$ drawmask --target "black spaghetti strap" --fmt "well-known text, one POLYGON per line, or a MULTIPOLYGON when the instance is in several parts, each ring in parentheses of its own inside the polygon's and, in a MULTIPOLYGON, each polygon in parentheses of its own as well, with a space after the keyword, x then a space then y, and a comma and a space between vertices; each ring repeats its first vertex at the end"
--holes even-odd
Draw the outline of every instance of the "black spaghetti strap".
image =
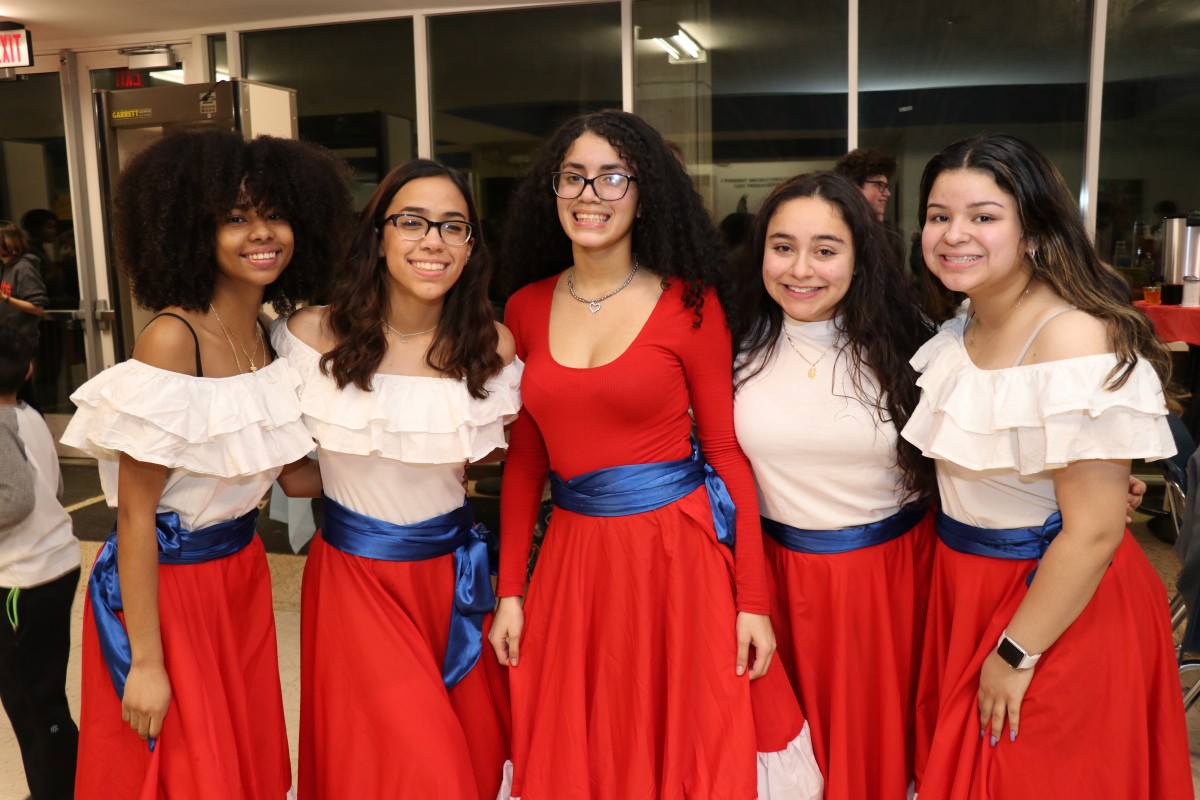
POLYGON ((188 330, 194 340, 195 350, 195 354, 196 376, 203 378, 203 374, 199 343, 197 335, 194 329, 186 319, 180 315, 172 312, 162 312, 154 316, 151 321, 160 317, 166 316, 173 317, 181 321, 188 330))

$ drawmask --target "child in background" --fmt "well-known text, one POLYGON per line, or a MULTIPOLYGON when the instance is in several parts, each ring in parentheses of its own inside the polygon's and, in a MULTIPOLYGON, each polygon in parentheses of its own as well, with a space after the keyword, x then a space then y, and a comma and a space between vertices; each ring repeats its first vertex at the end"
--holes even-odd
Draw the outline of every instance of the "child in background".
POLYGON ((36 341, 10 323, 0 326, 0 595, 5 599, 6 620, 0 623, 0 699, 16 733, 30 792, 34 798, 70 798, 73 793, 78 732, 70 713, 65 688, 70 642, 71 609, 80 575, 80 550, 70 518, 58 500, 63 486, 53 439, 41 415, 17 398, 17 392, 29 377, 36 341))

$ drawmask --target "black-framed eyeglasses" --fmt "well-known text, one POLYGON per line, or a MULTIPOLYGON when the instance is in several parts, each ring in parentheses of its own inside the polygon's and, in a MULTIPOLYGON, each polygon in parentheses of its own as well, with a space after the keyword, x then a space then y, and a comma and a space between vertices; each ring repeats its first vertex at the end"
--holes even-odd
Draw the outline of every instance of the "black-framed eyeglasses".
POLYGON ((410 241, 418 241, 424 238, 431 228, 436 228, 443 243, 452 246, 462 246, 471 240, 473 233, 473 226, 466 221, 456 220, 434 221, 421 216, 409 213, 396 213, 385 218, 384 222, 393 225, 403 239, 410 241))
POLYGON ((875 179, 865 179, 862 184, 872 184, 882 193, 890 194, 892 190, 890 185, 887 181, 875 179))
POLYGON ((582 195, 586 187, 590 185, 598 198, 607 201, 621 200, 627 193, 631 183, 637 181, 636 177, 622 173, 605 173, 589 178, 574 172, 552 172, 552 188, 558 197, 564 199, 576 199, 582 195))

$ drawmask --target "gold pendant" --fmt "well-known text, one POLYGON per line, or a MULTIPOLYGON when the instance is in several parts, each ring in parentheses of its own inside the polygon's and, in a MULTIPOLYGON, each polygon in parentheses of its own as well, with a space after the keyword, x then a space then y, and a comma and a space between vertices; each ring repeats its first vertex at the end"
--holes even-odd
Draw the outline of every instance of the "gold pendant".
POLYGON ((817 371, 815 365, 810 368, 807 374, 809 379, 811 380, 815 379, 817 371))

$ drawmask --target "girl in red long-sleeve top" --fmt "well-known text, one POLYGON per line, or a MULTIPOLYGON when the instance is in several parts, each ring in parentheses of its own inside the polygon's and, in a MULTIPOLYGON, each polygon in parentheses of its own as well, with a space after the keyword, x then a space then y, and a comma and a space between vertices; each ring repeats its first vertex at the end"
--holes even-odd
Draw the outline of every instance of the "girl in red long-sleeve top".
POLYGON ((489 636, 499 659, 512 669, 514 798, 756 798, 756 750, 774 751, 758 757, 761 780, 777 784, 762 797, 819 797, 821 782, 802 731, 803 720, 781 672, 768 672, 775 645, 769 621, 761 537, 753 478, 733 431, 730 336, 718 294, 718 239, 687 174, 656 131, 633 114, 611 111, 574 118, 553 134, 516 196, 506 234, 504 265, 521 289, 509 301, 506 318, 526 367, 522 383, 523 409, 513 427, 503 487, 500 604, 489 636), (556 507, 531 583, 525 587, 530 540, 548 471, 556 507), (771 720, 760 721, 757 746, 749 680, 766 676, 755 692, 779 692, 771 720), (732 503, 715 510, 717 476, 725 482, 732 503), (779 783, 785 762, 799 781, 779 783), (701 457, 691 442, 693 410, 701 457))

